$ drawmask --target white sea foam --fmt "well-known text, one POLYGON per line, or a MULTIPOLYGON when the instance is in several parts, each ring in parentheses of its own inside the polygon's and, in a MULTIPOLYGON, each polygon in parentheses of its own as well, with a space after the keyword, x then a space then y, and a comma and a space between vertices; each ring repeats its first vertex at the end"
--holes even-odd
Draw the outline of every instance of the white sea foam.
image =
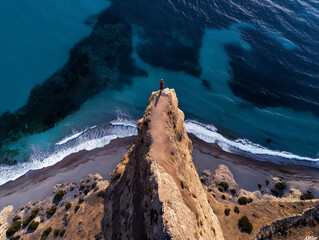
POLYGON ((12 180, 14 180, 30 171, 39 169, 53 165, 69 155, 83 150, 90 150, 102 147, 106 145, 112 140, 118 138, 122 138, 137 135, 136 122, 130 120, 118 119, 108 124, 91 127, 67 137, 63 139, 50 148, 41 148, 34 146, 32 148, 32 153, 29 159, 29 161, 10 166, 1 166, 0 171, 0 185, 12 180))
POLYGON ((56 143, 56 145, 60 145, 64 144, 69 141, 75 138, 76 138, 86 131, 87 129, 84 130, 79 132, 65 138, 64 138, 60 141, 56 143))
MULTIPOLYGON (((0 169, 0 185, 12 180, 14 180, 30 171, 39 169, 53 165, 69 155, 84 150, 90 150, 102 147, 106 145, 112 140, 118 138, 122 138, 137 135, 137 131, 136 127, 137 121, 120 118, 116 120, 112 121, 108 124, 90 127, 84 130, 67 137, 63 139, 49 149, 37 147, 33 146, 33 151, 28 162, 19 163, 12 166, 2 166, 0 169)), ((319 162, 319 158, 312 158, 299 156, 288 152, 272 150, 244 139, 231 140, 218 133, 216 127, 212 125, 206 125, 193 120, 186 120, 185 124, 187 132, 192 134, 206 142, 218 144, 224 151, 249 156, 261 160, 266 160, 284 163, 292 163, 292 161, 302 164, 319 162)))
POLYGON ((218 133, 216 128, 211 125, 205 125, 196 121, 190 120, 185 121, 186 128, 188 133, 190 133, 203 140, 210 143, 215 143, 219 145, 224 151, 234 153, 251 156, 257 159, 262 160, 266 160, 284 163, 292 163, 291 160, 303 161, 312 162, 318 162, 319 158, 312 158, 299 156, 289 152, 273 150, 269 149, 258 144, 252 142, 248 140, 244 139, 231 140, 218 133))

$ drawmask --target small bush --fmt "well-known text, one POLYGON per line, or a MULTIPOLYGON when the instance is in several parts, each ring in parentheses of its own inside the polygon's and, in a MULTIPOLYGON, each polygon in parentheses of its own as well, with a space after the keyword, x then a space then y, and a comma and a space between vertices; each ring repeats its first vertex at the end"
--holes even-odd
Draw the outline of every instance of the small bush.
POLYGON ((39 213, 40 209, 38 206, 37 208, 36 208, 32 211, 30 216, 33 218, 35 218, 38 213, 39 213))
POLYGON ((228 216, 229 215, 231 210, 228 208, 227 207, 224 211, 225 215, 228 216))
POLYGON ((77 212, 79 210, 80 206, 81 205, 77 205, 75 208, 75 212, 77 212))
POLYGON ((67 202, 65 207, 67 210, 71 208, 71 203, 69 202, 67 202))
POLYGON ((278 197, 280 195, 280 191, 277 189, 273 188, 272 190, 271 188, 271 191, 274 195, 278 197))
POLYGON ((21 219, 22 218, 18 215, 17 215, 13 217, 13 221, 16 221, 21 219))
POLYGON ((232 189, 230 190, 232 194, 236 194, 237 192, 237 190, 236 189, 232 189))
POLYGON ((93 189, 97 186, 97 182, 95 182, 97 181, 93 182, 91 188, 93 189))
POLYGON ((247 216, 244 216, 240 218, 239 221, 239 225, 242 230, 247 232, 250 233, 252 231, 253 227, 247 216))
POLYGON ((55 229, 54 231, 54 235, 57 236, 60 234, 60 229, 55 229))
POLYGON ((15 220, 11 226, 10 226, 6 232, 7 235, 10 236, 14 235, 15 233, 16 232, 20 230, 22 226, 22 222, 18 220, 16 220, 16 222, 15 220))
POLYGON ((238 206, 235 206, 234 208, 234 212, 238 214, 239 214, 240 211, 238 206))
POLYGON ((220 186, 219 185, 218 189, 220 192, 224 192, 224 188, 220 186))
POLYGON ((249 201, 247 197, 241 197, 238 199, 238 203, 241 205, 247 205, 245 204, 249 203, 249 201))
POLYGON ((276 187, 281 190, 283 190, 287 188, 287 187, 286 183, 285 183, 281 181, 280 181, 276 183, 276 187))
POLYGON ((80 189, 84 189, 86 185, 84 184, 86 183, 81 183, 80 185, 80 189))
POLYGON ((262 184, 260 183, 257 184, 259 190, 260 189, 262 188, 262 184))
POLYGON ((222 199, 225 200, 226 198, 226 196, 224 195, 222 195, 222 199))
POLYGON ((57 209, 57 207, 54 203, 49 210, 48 208, 46 211, 46 213, 52 216, 53 215, 54 215, 57 209))
POLYGON ((219 185, 223 187, 225 191, 227 191, 229 186, 228 187, 228 183, 223 181, 219 184, 219 185))
POLYGON ((104 198, 105 198, 105 191, 102 190, 98 192, 98 196, 104 198))
POLYGON ((60 237, 63 237, 65 233, 66 230, 64 229, 63 228, 60 232, 60 237))
POLYGON ((28 225, 28 228, 26 229, 31 230, 33 231, 37 229, 39 225, 39 222, 33 221, 28 225))
POLYGON ((63 198, 64 194, 65 194, 63 190, 60 190, 55 194, 54 199, 59 200, 63 198))
POLYGON ((306 194, 305 192, 302 196, 301 194, 300 199, 302 200, 309 200, 314 199, 314 196, 310 190, 308 190, 306 194))
POLYGON ((48 236, 52 231, 52 227, 49 227, 43 231, 42 236, 48 236))
POLYGON ((89 188, 85 188, 84 190, 84 194, 87 195, 90 191, 90 189, 89 188))
POLYGON ((23 221, 23 225, 25 226, 29 225, 30 222, 36 217, 40 210, 38 207, 36 208, 35 208, 27 218, 23 221))
POLYGON ((18 236, 12 236, 8 239, 11 240, 19 240, 21 238, 20 235, 16 235, 18 236))
POLYGON ((268 181, 270 180, 265 180, 266 185, 268 186, 270 182, 268 181))

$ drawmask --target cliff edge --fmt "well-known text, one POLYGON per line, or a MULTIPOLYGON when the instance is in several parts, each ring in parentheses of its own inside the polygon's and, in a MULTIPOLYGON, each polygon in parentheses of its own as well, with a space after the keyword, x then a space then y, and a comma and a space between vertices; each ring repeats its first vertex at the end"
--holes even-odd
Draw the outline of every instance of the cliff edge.
POLYGON ((102 222, 103 231, 105 239, 224 239, 220 224, 208 201, 206 193, 201 183, 197 172, 192 160, 192 143, 187 134, 184 124, 184 114, 178 107, 178 101, 174 89, 165 89, 161 91, 153 92, 149 100, 149 105, 146 109, 143 118, 138 121, 138 138, 136 142, 126 154, 112 173, 110 185, 106 191, 104 218, 102 222))

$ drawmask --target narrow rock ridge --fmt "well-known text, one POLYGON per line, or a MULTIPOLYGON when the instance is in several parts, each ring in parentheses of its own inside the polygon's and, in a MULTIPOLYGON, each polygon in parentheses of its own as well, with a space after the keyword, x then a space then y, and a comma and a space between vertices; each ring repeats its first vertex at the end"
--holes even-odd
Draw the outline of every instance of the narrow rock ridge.
POLYGON ((112 174, 111 183, 106 192, 104 218, 102 222, 105 239, 210 239, 224 239, 219 221, 209 204, 206 193, 202 186, 192 159, 192 143, 187 134, 184 123, 184 114, 178 107, 178 101, 174 89, 165 89, 161 91, 153 92, 149 100, 149 105, 145 111, 144 117, 138 121, 138 140, 125 155, 112 174))

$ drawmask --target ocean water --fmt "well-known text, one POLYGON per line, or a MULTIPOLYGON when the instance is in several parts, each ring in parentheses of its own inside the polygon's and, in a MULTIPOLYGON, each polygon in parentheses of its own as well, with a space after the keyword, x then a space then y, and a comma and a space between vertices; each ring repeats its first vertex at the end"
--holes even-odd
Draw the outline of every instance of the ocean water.
POLYGON ((60 0, 56 1, 40 0, 25 1, 21 0, 2 0, 0 3, 0 27, 1 31, 0 46, 1 57, 0 58, 0 115, 5 111, 13 111, 25 104, 29 96, 30 92, 35 85, 43 82, 66 63, 68 59, 70 49, 83 38, 89 35, 93 26, 84 23, 90 16, 92 19, 103 9, 109 6, 112 3, 102 0, 72 0, 66 1, 60 0))
MULTIPOLYGON (((283 164, 302 164, 318 167, 319 153, 319 60, 319 3, 315 1, 239 1, 235 2, 213 1, 190 2, 182 1, 114 1, 110 4, 102 1, 85 1, 79 9, 51 11, 52 17, 60 17, 69 21, 71 28, 85 28, 82 33, 67 40, 68 45, 49 46, 48 50, 55 59, 55 64, 38 60, 43 58, 40 42, 48 40, 46 34, 34 36, 29 28, 25 30, 33 37, 34 43, 30 44, 33 48, 29 50, 34 59, 38 58, 36 66, 23 66, 38 77, 27 79, 17 91, 24 92, 13 105, 12 94, 6 98, 2 93, 1 106, 3 110, 13 110, 23 104, 34 84, 42 82, 66 62, 69 50, 75 43, 92 31, 92 26, 84 25, 84 20, 94 13, 101 12, 99 21, 106 25, 117 23, 130 26, 131 30, 130 39, 132 47, 130 57, 132 65, 143 74, 132 74, 128 70, 126 76, 130 81, 118 80, 120 87, 108 88, 89 99, 50 129, 36 134, 23 136, 17 140, 1 146, 2 152, 11 151, 16 152, 14 165, 2 164, 0 168, 0 184, 15 179, 28 171, 51 165, 73 152, 103 146, 113 139, 137 134, 135 127, 138 118, 141 118, 151 92, 157 90, 159 79, 164 77, 165 87, 175 88, 179 101, 179 106, 185 113, 187 131, 208 142, 218 143, 225 151, 251 156, 257 159, 277 162, 283 164), (72 13, 80 17, 71 17, 72 13)), ((1 89, 5 94, 12 87, 17 86, 23 73, 23 67, 13 75, 9 70, 23 60, 23 53, 10 54, 8 50, 6 56, 11 56, 11 63, 1 56, 0 63, 4 63, 1 73, 5 80, 1 82, 1 89)), ((64 33, 55 27, 55 22, 40 22, 35 18, 30 27, 36 23, 50 35, 59 36, 64 33)), ((26 3, 27 7, 23 14, 32 16, 36 16, 34 8, 26 3)), ((52 9, 51 2, 42 1, 43 8, 52 9)), ((19 1, 7 1, 6 4, 13 9, 19 1)), ((22 44, 22 37, 11 44, 22 44)), ((0 24, 1 29, 11 32, 0 24)), ((60 7, 67 3, 59 2, 60 7)))

